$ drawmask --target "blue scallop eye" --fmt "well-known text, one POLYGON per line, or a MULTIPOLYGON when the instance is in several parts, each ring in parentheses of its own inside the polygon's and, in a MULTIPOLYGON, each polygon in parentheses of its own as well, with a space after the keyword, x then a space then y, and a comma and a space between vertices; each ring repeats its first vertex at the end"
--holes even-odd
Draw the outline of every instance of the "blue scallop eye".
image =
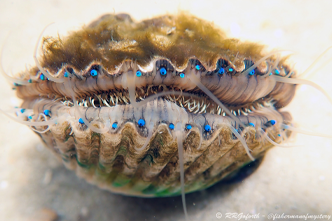
POLYGON ((254 127, 255 127, 255 124, 254 124, 250 122, 248 125, 254 127))
POLYGON ((43 73, 42 75, 41 73, 40 78, 40 79, 44 81, 46 79, 43 73))
POLYGON ((28 116, 28 120, 29 118, 31 121, 32 117, 33 116, 28 116))
POLYGON ((50 115, 50 111, 48 110, 44 110, 43 114, 44 113, 47 117, 48 116, 50 115))
POLYGON ((204 129, 205 129, 206 132, 210 132, 211 130, 211 126, 209 125, 205 125, 204 129))
POLYGON ((280 71, 276 69, 275 72, 275 74, 278 74, 276 75, 280 74, 280 71))
POLYGON ((218 74, 223 75, 225 72, 224 68, 220 68, 218 72, 218 74))
POLYGON ((197 65, 195 66, 196 70, 200 70, 201 69, 200 65, 197 65))
POLYGON ((28 83, 32 83, 32 80, 30 79, 29 78, 28 83))
POLYGON ((26 110, 22 108, 20 111, 22 113, 26 112, 24 111, 26 110))
POLYGON ((91 76, 93 76, 93 77, 97 76, 98 73, 97 70, 93 69, 90 71, 91 76))
POLYGON ((64 76, 64 77, 68 78, 66 77, 69 77, 69 72, 65 71, 64 76))
POLYGON ((119 123, 115 122, 112 124, 112 128, 115 129, 118 127, 118 124, 119 123))
POLYGON ((279 137, 281 137, 281 134, 278 134, 279 137))
POLYGON ((163 66, 160 70, 160 74, 162 75, 166 75, 167 73, 167 71, 163 66))
POLYGON ((274 120, 272 120, 268 121, 272 124, 270 125, 275 125, 276 121, 274 120))
POLYGON ((82 118, 79 118, 78 122, 81 124, 84 124, 84 122, 82 118))
POLYGON ((229 68, 228 70, 229 72, 233 72, 233 68, 229 68))
POLYGON ((175 127, 173 123, 170 123, 169 126, 170 129, 173 130, 174 130, 175 127))
POLYGON ((136 74, 137 77, 141 77, 142 75, 141 71, 137 71, 136 74))
POLYGON ((187 130, 191 130, 192 128, 193 127, 189 124, 187 124, 186 127, 187 130))
POLYGON ((254 69, 248 73, 250 74, 248 75, 254 75, 255 74, 255 70, 254 69))
POLYGON ((145 120, 141 119, 138 120, 138 124, 141 128, 142 127, 145 125, 145 120))
POLYGON ((272 75, 272 71, 269 75, 270 77, 272 75))
POLYGON ((185 74, 184 73, 180 73, 180 77, 183 78, 185 77, 185 74))

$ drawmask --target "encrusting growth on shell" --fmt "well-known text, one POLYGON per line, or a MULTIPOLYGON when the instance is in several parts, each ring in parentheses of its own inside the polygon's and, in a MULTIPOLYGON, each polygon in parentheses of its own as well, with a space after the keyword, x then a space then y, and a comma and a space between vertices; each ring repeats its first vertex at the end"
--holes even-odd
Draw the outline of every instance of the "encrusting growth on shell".
POLYGON ((106 15, 80 30, 72 33, 63 39, 50 37, 44 38, 43 47, 43 56, 41 62, 42 66, 46 68, 52 69, 53 73, 57 71, 64 64, 69 64, 78 69, 83 69, 89 65, 93 61, 97 61, 107 70, 111 72, 125 60, 134 61, 139 65, 143 67, 149 64, 151 60, 159 57, 166 58, 179 69, 184 69, 191 58, 196 58, 201 62, 203 66, 209 70, 214 70, 218 59, 223 58, 232 62, 237 70, 243 69, 243 60, 248 57, 256 61, 263 56, 262 52, 263 46, 255 43, 243 43, 236 39, 230 39, 219 29, 214 26, 214 24, 183 13, 176 16, 167 15, 136 23, 127 15, 106 15))

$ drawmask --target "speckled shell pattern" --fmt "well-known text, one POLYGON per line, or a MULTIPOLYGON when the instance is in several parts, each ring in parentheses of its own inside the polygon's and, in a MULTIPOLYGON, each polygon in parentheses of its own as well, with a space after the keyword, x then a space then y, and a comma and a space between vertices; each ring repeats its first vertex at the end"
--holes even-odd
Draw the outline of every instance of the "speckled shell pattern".
POLYGON ((191 16, 164 16, 136 23, 126 14, 103 16, 80 31, 74 32, 64 40, 45 38, 43 42, 43 55, 40 61, 42 68, 57 79, 62 79, 64 83, 58 83, 46 78, 36 66, 23 76, 25 80, 35 77, 26 85, 20 85, 16 87, 18 97, 23 99, 22 108, 33 111, 33 116, 26 119, 31 122, 40 122, 52 120, 56 123, 45 126, 31 126, 44 142, 68 169, 75 171, 78 176, 99 187, 117 193, 136 196, 150 197, 173 196, 181 194, 179 149, 178 140, 183 144, 183 156, 185 192, 191 192, 207 188, 243 167, 251 161, 243 144, 234 133, 233 128, 243 137, 254 159, 261 158, 273 145, 266 137, 279 144, 290 136, 290 131, 285 131, 281 125, 291 123, 291 115, 278 109, 290 103, 295 93, 295 85, 281 83, 267 76, 273 71, 283 77, 293 77, 285 61, 274 56, 263 57, 262 46, 250 43, 242 43, 234 39, 227 39, 224 33, 217 29, 211 24, 191 16), (133 89, 162 85, 189 93, 202 94, 197 83, 191 80, 197 78, 214 96, 233 110, 234 116, 218 114, 213 111, 194 113, 170 99, 156 98, 138 106, 124 100, 121 105, 106 105, 95 107, 73 104, 73 97, 80 100, 103 93, 128 92, 131 86, 128 79, 131 75, 135 77, 133 89), (256 64, 251 74, 241 74, 247 69, 256 64), (108 129, 101 134, 89 126, 100 129, 108 129), (165 68, 165 77, 159 74, 161 68, 165 68), (140 119, 145 119, 145 126, 138 123, 140 119), (89 124, 78 121, 83 117, 89 124), (209 129, 203 129, 208 124, 209 129))

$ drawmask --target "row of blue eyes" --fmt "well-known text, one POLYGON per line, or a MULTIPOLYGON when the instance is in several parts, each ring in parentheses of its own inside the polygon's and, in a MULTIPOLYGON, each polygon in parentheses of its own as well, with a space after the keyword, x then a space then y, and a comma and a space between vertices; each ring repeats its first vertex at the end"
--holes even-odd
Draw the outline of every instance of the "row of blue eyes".
MULTIPOLYGON (((159 71, 161 75, 165 76, 167 73, 167 72, 166 68, 162 67, 159 71)), ((94 77, 96 77, 98 74, 97 70, 93 69, 90 71, 90 75, 94 77)), ((218 72, 218 74, 222 75, 225 73, 225 69, 224 68, 220 68, 218 72)), ((46 80, 46 78, 43 73, 42 75, 41 73, 40 78, 42 81, 46 80)), ((141 71, 137 71, 136 74, 137 77, 141 77, 142 75, 141 71)), ((64 77, 69 77, 69 73, 67 71, 64 73, 64 77)), ((201 68, 201 66, 197 65, 195 66, 196 70, 200 70, 201 68)), ((253 75, 255 74, 255 70, 251 70, 253 71, 249 72, 249 75, 253 75)), ((185 74, 184 73, 180 73, 179 77, 184 78, 185 76, 185 74)), ((276 69, 276 70, 274 71, 276 75, 280 74, 280 71, 276 69)), ((233 68, 228 68, 229 73, 230 72, 233 72, 233 68)), ((32 80, 30 79, 27 81, 30 83, 32 83, 32 80)), ((272 73, 269 74, 272 75, 272 73)))
MULTIPOLYGON (((145 126, 145 120, 143 119, 139 119, 137 123, 141 127, 145 126)), ((207 125, 204 126, 204 130, 207 132, 210 132, 211 130, 211 126, 207 124, 207 125)), ((50 116, 51 113, 49 109, 48 111, 47 109, 42 112, 47 116, 50 116)), ((115 129, 118 127, 118 123, 116 122, 115 121, 112 125, 112 128, 115 129)), ((175 129, 175 125, 172 123, 170 123, 169 126, 170 129, 173 130, 175 129)), ((186 128, 187 130, 191 130, 192 129, 192 125, 188 124, 187 123, 186 128)), ((275 120, 271 120, 268 122, 272 125, 275 125, 276 121, 275 120)), ((81 124, 84 124, 84 122, 82 118, 81 118, 77 121, 81 124)), ((247 125, 254 127, 256 126, 252 123, 250 123, 247 125)), ((21 109, 20 112, 23 113, 25 112, 25 109, 21 109)), ((30 116, 27 118, 32 119, 32 117, 30 116)))
MULTIPOLYGON (((166 68, 162 67, 159 71, 161 75, 165 76, 167 73, 167 72, 166 68)), ((97 71, 93 69, 93 70, 90 71, 91 76, 97 76, 97 71)), ((225 69, 224 68, 220 68, 218 72, 218 74, 222 74, 221 75, 225 73, 225 69)), ((137 77, 141 77, 142 76, 142 72, 141 71, 137 71, 136 74, 137 77)), ((201 68, 201 66, 199 65, 197 65, 195 66, 196 70, 200 70, 201 68)), ((253 71, 249 72, 249 75, 253 75, 255 74, 255 70, 251 70, 253 71)), ((185 77, 185 75, 184 73, 180 73, 180 77, 183 78, 185 77)), ((233 72, 234 69, 232 68, 228 68, 229 73, 230 72, 233 72)), ((276 69, 275 72, 275 74, 280 74, 280 71, 276 69)), ((65 77, 67 77, 69 76, 68 72, 66 72, 65 75, 65 77)), ((270 75, 272 74, 271 72, 270 75)))
MULTIPOLYGON (((162 67, 159 71, 162 76, 164 76, 168 73, 167 72, 166 68, 162 67)), ((142 72, 141 71, 137 71, 136 74, 137 77, 141 77, 142 76, 142 72)), ((185 74, 184 73, 180 73, 179 77, 180 76, 182 78, 186 77, 185 76, 185 74)))

